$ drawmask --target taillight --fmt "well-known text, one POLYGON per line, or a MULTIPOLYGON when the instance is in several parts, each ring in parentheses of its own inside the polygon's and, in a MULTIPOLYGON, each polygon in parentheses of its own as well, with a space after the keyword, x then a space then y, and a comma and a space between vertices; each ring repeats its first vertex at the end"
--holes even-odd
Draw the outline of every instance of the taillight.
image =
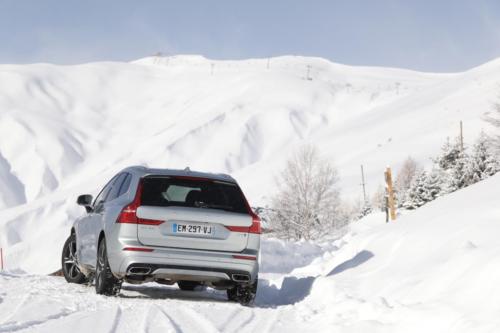
POLYGON ((259 216, 252 212, 252 224, 250 227, 248 232, 251 233, 257 234, 261 234, 261 220, 259 216))
POLYGON ((116 222, 119 223, 143 224, 146 225, 158 225, 163 223, 164 221, 160 220, 156 220, 139 218, 136 213, 137 213, 137 208, 141 205, 142 185, 142 180, 140 180, 138 186, 134 200, 129 204, 123 208, 118 217, 116 222))
POLYGON ((232 226, 226 226, 227 229, 234 232, 240 232, 257 234, 261 234, 261 221, 260 219, 255 213, 251 212, 252 219, 252 223, 250 227, 232 226))

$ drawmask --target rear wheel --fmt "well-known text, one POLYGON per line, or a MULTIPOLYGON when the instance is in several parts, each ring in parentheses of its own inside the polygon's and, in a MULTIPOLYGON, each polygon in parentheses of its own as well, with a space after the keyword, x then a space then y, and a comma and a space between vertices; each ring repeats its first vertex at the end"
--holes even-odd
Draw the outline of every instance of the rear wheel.
POLYGON ((64 276, 67 282, 72 283, 82 284, 88 282, 88 280, 84 274, 80 270, 78 266, 76 252, 76 238, 75 234, 71 234, 64 244, 61 258, 62 270, 64 276))
POLYGON ((177 283, 180 289, 186 291, 192 291, 197 287, 202 285, 198 282, 192 281, 178 281, 177 283))
POLYGON ((258 280, 257 277, 253 284, 237 285, 232 288, 227 290, 228 300, 232 301, 237 302, 245 306, 251 305, 254 301, 256 296, 258 280))
POLYGON ((106 243, 104 237, 99 243, 97 259, 96 267, 95 282, 96 293, 105 295, 109 296, 116 295, 120 290, 122 281, 121 281, 114 277, 111 271, 108 260, 107 256, 106 243))

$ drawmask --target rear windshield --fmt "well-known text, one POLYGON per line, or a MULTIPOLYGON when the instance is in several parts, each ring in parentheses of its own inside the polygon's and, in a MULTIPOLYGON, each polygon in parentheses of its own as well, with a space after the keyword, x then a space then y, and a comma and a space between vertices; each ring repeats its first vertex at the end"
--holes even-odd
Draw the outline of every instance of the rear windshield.
POLYGON ((240 213, 248 213, 243 195, 236 184, 210 180, 205 180, 168 177, 154 177, 150 176, 143 179, 143 184, 141 200, 141 204, 145 206, 175 206, 217 209, 240 213))

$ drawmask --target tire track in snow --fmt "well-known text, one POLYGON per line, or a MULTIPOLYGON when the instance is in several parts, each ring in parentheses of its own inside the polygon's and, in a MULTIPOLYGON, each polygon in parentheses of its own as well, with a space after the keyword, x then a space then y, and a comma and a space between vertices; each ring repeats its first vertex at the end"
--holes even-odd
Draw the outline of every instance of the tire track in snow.
POLYGON ((265 319, 263 322, 262 326, 260 325, 256 326, 253 331, 264 332, 272 332, 275 325, 280 312, 280 310, 273 310, 271 315, 270 316, 268 312, 264 315, 265 319))
POLYGON ((176 313, 182 318, 186 318, 182 320, 183 324, 181 327, 182 332, 192 332, 199 333, 197 332, 212 333, 220 333, 220 330, 218 330, 213 322, 203 315, 197 312, 192 309, 187 307, 176 309, 174 311, 174 316, 176 313))
POLYGON ((57 320, 71 315, 75 313, 74 311, 64 311, 58 314, 52 315, 46 317, 42 320, 34 320, 22 322, 21 323, 17 322, 8 322, 4 324, 0 325, 0 332, 13 332, 21 330, 30 328, 31 329, 35 326, 41 325, 53 320, 57 320))
POLYGON ((239 316, 240 312, 242 311, 241 309, 237 309, 237 310, 232 311, 227 320, 226 320, 219 326, 221 331, 227 331, 225 328, 231 324, 234 320, 235 317, 239 316))
MULTIPOLYGON (((240 322, 238 326, 233 330, 235 331, 239 331, 239 330, 244 328, 249 324, 255 319, 255 313, 251 309, 250 316, 245 320, 240 322)), ((247 313, 249 312, 245 312, 243 313, 247 313)))
MULTIPOLYGON (((238 331, 243 328, 255 318, 255 315, 252 310, 245 308, 247 309, 242 309, 236 310, 234 315, 229 318, 221 327, 223 332, 234 332, 238 331)), ((236 305, 240 306, 237 303, 236 305)))
POLYGON ((24 295, 17 304, 12 311, 8 311, 4 318, 0 324, 0 326, 7 323, 9 320, 10 319, 15 316, 18 311, 26 304, 31 295, 31 293, 27 293, 29 294, 24 295))
POLYGON ((261 332, 261 333, 273 331, 277 319, 281 311, 278 309, 266 309, 265 312, 258 308, 243 308, 236 311, 237 315, 233 316, 222 325, 223 332, 261 332))
POLYGON ((164 310, 159 307, 158 306, 159 311, 169 320, 176 331, 177 333, 181 333, 182 331, 181 327, 179 325, 176 321, 174 321, 172 317, 165 312, 164 310))
POLYGON ((117 328, 120 323, 120 322, 122 315, 122 311, 120 306, 118 306, 117 309, 113 322, 113 324, 110 330, 110 333, 115 333, 117 332, 117 328))
POLYGON ((142 325, 142 332, 147 333, 149 332, 150 326, 149 327, 150 323, 151 319, 150 320, 151 314, 151 309, 154 307, 152 306, 148 306, 145 310, 145 312, 143 316, 142 325))
POLYGON ((150 305, 146 310, 143 318, 142 331, 146 333, 155 332, 169 332, 174 331, 178 333, 184 332, 177 322, 160 307, 156 305, 150 305), (167 320, 161 320, 165 318, 167 320))

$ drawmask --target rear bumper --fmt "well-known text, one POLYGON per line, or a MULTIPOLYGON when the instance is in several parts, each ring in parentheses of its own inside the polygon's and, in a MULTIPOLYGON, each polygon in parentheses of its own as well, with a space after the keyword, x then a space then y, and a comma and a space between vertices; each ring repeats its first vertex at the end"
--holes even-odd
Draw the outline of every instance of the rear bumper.
POLYGON ((248 250, 241 253, 234 253, 210 251, 147 247, 153 252, 131 251, 122 250, 107 254, 112 272, 117 278, 138 278, 180 280, 188 280, 210 282, 226 281, 245 282, 253 282, 257 278, 258 270, 258 254, 256 251, 248 250), (237 281, 245 275, 248 281, 237 281), (241 256, 248 258, 255 258, 255 260, 241 259, 241 256), (232 256, 240 256, 240 258, 235 258, 232 256))

